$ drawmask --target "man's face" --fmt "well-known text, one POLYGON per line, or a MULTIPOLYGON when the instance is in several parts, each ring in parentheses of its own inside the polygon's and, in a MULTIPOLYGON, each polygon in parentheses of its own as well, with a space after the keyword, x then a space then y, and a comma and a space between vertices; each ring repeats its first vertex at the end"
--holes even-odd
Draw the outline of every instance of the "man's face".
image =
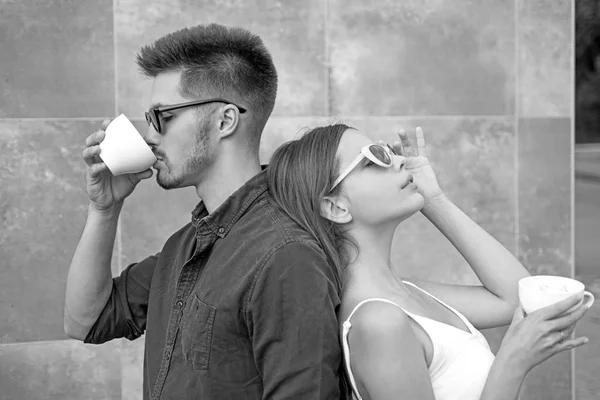
MULTIPOLYGON (((171 189, 189 186, 196 186, 201 178, 201 173, 212 161, 210 154, 210 105, 202 105, 165 112, 161 114, 161 133, 157 132, 150 123, 145 139, 152 148, 157 158, 157 162, 153 165, 157 172, 156 178, 159 185, 165 189, 171 189)), ((181 95, 178 90, 180 83, 180 72, 160 73, 154 78, 151 95, 151 107, 163 106, 186 102, 194 99, 186 98, 181 95)))

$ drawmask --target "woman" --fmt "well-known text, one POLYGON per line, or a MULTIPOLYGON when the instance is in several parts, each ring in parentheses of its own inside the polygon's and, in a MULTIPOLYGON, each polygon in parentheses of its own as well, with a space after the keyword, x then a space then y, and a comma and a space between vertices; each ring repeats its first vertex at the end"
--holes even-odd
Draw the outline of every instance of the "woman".
POLYGON ((393 148, 383 143, 376 144, 356 130, 342 124, 313 129, 298 140, 286 143, 274 153, 267 173, 271 194, 277 203, 319 241, 331 263, 335 265, 343 278, 342 306, 339 314, 346 367, 354 396, 359 399, 414 399, 425 400, 516 399, 525 376, 530 369, 556 353, 580 346, 587 342, 586 338, 569 339, 575 325, 588 308, 583 305, 567 315, 559 316, 580 300, 574 297, 526 316, 518 305, 517 281, 529 274, 513 255, 451 202, 438 185, 436 177, 424 154, 425 146, 422 131, 417 130, 419 156, 412 156, 413 149, 406 137, 393 148), (450 241, 465 258, 481 282, 482 286, 455 285, 402 279, 402 265, 392 266, 390 260, 393 236, 398 224, 418 212, 422 212, 450 241), (479 330, 511 324, 495 358, 479 330))

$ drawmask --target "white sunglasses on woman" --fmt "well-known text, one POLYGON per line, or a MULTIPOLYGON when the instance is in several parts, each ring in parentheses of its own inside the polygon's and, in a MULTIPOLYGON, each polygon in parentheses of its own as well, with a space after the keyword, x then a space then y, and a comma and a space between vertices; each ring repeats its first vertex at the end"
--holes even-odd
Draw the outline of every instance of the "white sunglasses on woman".
POLYGON ((398 155, 389 144, 382 145, 378 144, 370 144, 362 147, 360 153, 338 177, 330 190, 331 191, 361 162, 365 157, 375 164, 381 167, 388 168, 392 166, 392 155, 398 155))

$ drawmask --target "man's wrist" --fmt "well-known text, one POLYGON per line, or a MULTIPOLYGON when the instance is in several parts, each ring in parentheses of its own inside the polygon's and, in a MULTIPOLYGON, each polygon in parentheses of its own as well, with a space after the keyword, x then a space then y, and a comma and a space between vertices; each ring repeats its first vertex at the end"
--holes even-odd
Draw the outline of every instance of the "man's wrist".
POLYGON ((106 221, 107 220, 114 220, 119 218, 122 209, 123 203, 116 204, 111 207, 107 209, 100 209, 96 207, 93 203, 90 203, 88 209, 88 218, 93 218, 102 220, 106 221))

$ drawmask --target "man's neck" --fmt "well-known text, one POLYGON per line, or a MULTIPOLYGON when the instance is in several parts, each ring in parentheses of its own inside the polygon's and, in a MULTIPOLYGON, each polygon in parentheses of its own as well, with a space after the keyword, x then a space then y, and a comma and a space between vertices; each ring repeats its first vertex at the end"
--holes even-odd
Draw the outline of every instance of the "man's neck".
POLYGON ((260 164, 258 159, 253 160, 240 157, 227 160, 217 161, 217 164, 212 166, 210 173, 205 176, 202 182, 196 186, 197 193, 204 203, 209 214, 213 213, 223 202, 253 177, 258 174, 261 170, 260 164))

